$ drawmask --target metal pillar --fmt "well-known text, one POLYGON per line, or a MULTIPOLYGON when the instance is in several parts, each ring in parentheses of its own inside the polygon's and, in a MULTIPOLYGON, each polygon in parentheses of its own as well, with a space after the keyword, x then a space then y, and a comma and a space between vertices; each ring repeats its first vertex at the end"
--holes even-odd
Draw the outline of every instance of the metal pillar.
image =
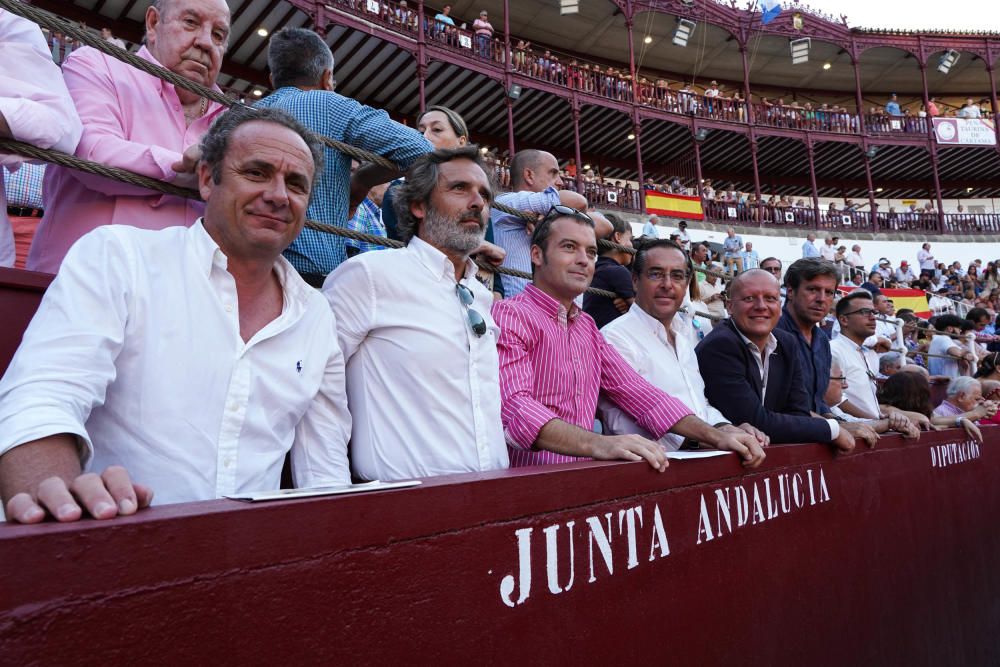
POLYGON ((416 64, 416 68, 418 80, 418 96, 420 113, 422 114, 426 108, 425 83, 427 70, 426 49, 426 32, 424 6, 423 0, 418 0, 417 8, 418 18, 417 53, 416 64))
POLYGON ((633 132, 635 136, 636 157, 639 183, 639 198, 640 210, 644 215, 646 212, 646 208, 644 179, 644 173, 641 149, 641 119, 636 111, 633 120, 633 132))
POLYGON ((817 225, 820 218, 820 210, 818 198, 818 188, 815 170, 815 150, 812 137, 807 135, 806 146, 809 170, 811 191, 812 193, 814 215, 817 225))
POLYGON ((514 126, 513 109, 513 101, 505 90, 505 100, 507 116, 508 142, 509 157, 513 158, 515 151, 514 126))
POLYGON ((939 232, 945 234, 945 225, 943 207, 943 199, 941 189, 939 174, 939 165, 936 142, 932 141, 929 144, 933 177, 934 191, 936 198, 938 210, 938 224, 939 232))
POLYGON ((857 113, 859 121, 859 132, 863 134, 866 132, 866 127, 864 105, 862 93, 860 66, 859 60, 854 52, 854 45, 852 44, 851 60, 854 71, 856 88, 855 92, 856 100, 857 113))
POLYGON ((579 193, 583 193, 583 173, 579 125, 581 112, 578 98, 574 91, 571 100, 571 107, 574 137, 574 157, 576 164, 576 188, 579 193))
POLYGON ((633 9, 631 0, 626 0, 625 5, 625 23, 627 31, 627 35, 629 52, 629 61, 632 89, 632 103, 638 103, 638 89, 633 36, 633 9))
POLYGON ((862 155, 868 192, 869 206, 870 217, 873 231, 877 232, 879 229, 877 214, 877 205, 875 199, 875 192, 871 169, 871 159, 867 156, 868 144, 866 139, 862 144, 863 156, 862 155))
POLYGON ((757 155, 758 151, 758 147, 756 137, 752 127, 749 131, 750 149, 752 163, 755 193, 757 202, 758 224, 763 226, 763 206, 757 155))

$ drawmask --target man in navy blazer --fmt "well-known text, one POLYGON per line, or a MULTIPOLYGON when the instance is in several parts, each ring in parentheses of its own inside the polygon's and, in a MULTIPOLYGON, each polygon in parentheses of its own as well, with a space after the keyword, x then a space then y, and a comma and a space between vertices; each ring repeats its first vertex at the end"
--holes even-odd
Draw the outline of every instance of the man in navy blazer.
POLYGON ((810 399, 805 389, 794 338, 776 327, 781 314, 780 286, 776 278, 767 271, 755 268, 739 275, 730 283, 728 308, 731 318, 716 325, 695 350, 706 386, 705 392, 710 404, 716 405, 727 419, 734 423, 748 422, 769 436, 772 443, 828 442, 845 452, 853 450, 856 435, 864 437, 873 445, 877 435, 866 426, 850 425, 812 415, 810 411, 810 399))

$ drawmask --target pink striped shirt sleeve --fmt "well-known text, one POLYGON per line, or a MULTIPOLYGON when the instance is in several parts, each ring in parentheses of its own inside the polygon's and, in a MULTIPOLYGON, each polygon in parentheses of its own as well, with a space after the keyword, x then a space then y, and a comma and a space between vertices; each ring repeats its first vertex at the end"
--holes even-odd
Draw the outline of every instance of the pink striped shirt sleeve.
POLYGON ((500 389, 502 405, 501 417, 508 445, 525 450, 532 450, 539 432, 545 424, 560 416, 534 398, 535 379, 534 366, 530 351, 534 348, 531 333, 521 320, 518 311, 512 307, 509 300, 494 305, 491 313, 501 332, 498 341, 500 389))
POLYGON ((647 430, 659 437, 690 412, 686 406, 643 380, 604 339, 588 315, 576 311, 566 322, 565 310, 554 300, 530 284, 520 295, 494 305, 492 314, 501 331, 498 347, 500 365, 501 413, 512 466, 572 462, 580 458, 537 449, 535 443, 543 426, 554 418, 588 431, 592 430, 599 393, 603 391, 647 430))
POLYGON ((681 419, 694 413, 681 401, 670 396, 644 379, 629 365, 615 348, 608 343, 598 332, 602 373, 601 380, 601 390, 623 410, 635 419, 637 423, 657 439, 661 438, 681 419))

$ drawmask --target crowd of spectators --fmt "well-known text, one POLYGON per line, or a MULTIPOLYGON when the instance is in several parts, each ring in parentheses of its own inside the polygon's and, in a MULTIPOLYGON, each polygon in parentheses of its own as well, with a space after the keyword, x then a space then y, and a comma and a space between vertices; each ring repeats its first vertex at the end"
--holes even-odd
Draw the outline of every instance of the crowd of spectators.
MULTIPOLYGON (((729 90, 714 80, 699 85, 688 81, 678 82, 639 73, 634 80, 627 68, 585 61, 512 36, 509 55, 502 35, 498 35, 485 10, 472 20, 457 19, 452 13, 452 5, 444 5, 439 13, 425 7, 425 34, 431 39, 457 49, 467 49, 482 58, 503 64, 509 59, 513 71, 544 81, 624 102, 633 102, 670 112, 696 115, 743 123, 751 118, 757 124, 827 132, 856 133, 861 129, 861 113, 868 130, 877 133, 928 133, 927 119, 939 116, 974 118, 990 115, 989 100, 969 98, 962 103, 946 103, 932 96, 926 105, 918 99, 901 104, 896 94, 891 94, 883 105, 855 111, 837 103, 759 96, 757 100, 748 100, 740 89, 729 90)), ((377 16, 389 25, 414 33, 419 29, 416 9, 401 0, 397 3, 373 0, 340 0, 353 9, 377 16)))
MULTIPOLYGON (((9 519, 26 523, 131 514, 153 502, 186 502, 278 487, 286 454, 295 486, 335 485, 598 459, 641 461, 663 473, 671 450, 703 447, 735 453, 746 467, 760 466, 771 443, 826 442, 844 453, 891 430, 912 438, 936 424, 961 426, 980 439, 977 422, 996 416, 991 394, 961 376, 996 374, 995 311, 973 307, 964 320, 949 312, 910 329, 917 348, 896 350, 878 330, 877 314, 896 316, 873 284, 836 299, 840 276, 834 238, 783 271, 776 257, 762 259, 731 228, 720 249, 690 238, 684 224, 670 240, 646 236, 634 247, 630 225, 596 212, 585 194, 569 190, 556 156, 532 148, 513 155, 508 165, 510 192, 499 194, 461 116, 444 107, 429 107, 411 128, 333 91, 333 54, 320 36, 306 29, 283 29, 270 37, 268 61, 276 90, 250 110, 228 109, 149 76, 118 87, 135 73, 89 46, 75 50, 58 71, 36 25, 0 11, 0 34, 26 47, 3 81, 0 136, 22 136, 38 113, 58 114, 37 143, 73 144, 77 155, 199 190, 204 202, 182 200, 51 167, 46 176, 43 226, 28 261, 57 274, 0 383, 0 490, 9 519), (951 377, 944 417, 878 398, 873 364, 891 375, 922 374, 922 359, 934 376, 951 377), (400 241, 398 249, 355 243, 304 226, 307 218, 400 241), (352 164, 347 156, 319 142, 326 135, 389 158, 396 168, 352 164), (485 267, 503 266, 532 276, 497 275, 485 267), (918 339, 930 325, 937 331, 924 349, 918 339), (830 402, 837 380, 845 398, 830 402)), ((136 53, 202 85, 213 86, 228 44, 230 13, 224 0, 173 0, 147 9, 145 43, 136 53)), ((919 277, 951 285, 961 266, 919 277)), ((892 268, 880 259, 871 276, 882 279, 892 268)), ((929 243, 920 258, 921 268, 933 262, 929 243)), ((983 291, 998 270, 984 267, 983 291)))

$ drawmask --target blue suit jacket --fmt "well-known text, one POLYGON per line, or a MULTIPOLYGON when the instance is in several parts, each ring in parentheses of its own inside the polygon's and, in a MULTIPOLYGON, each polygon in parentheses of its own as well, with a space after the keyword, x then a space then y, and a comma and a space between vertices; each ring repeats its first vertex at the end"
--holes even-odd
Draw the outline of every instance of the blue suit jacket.
POLYGON ((774 443, 830 442, 830 425, 823 419, 809 416, 810 398, 804 386, 794 337, 784 331, 776 329, 773 333, 777 341, 777 348, 770 358, 766 396, 762 402, 763 387, 758 368, 749 349, 737 332, 731 320, 724 320, 715 326, 696 348, 700 369, 706 385, 705 393, 709 403, 719 409, 728 420, 735 424, 750 423, 768 435, 774 443))

